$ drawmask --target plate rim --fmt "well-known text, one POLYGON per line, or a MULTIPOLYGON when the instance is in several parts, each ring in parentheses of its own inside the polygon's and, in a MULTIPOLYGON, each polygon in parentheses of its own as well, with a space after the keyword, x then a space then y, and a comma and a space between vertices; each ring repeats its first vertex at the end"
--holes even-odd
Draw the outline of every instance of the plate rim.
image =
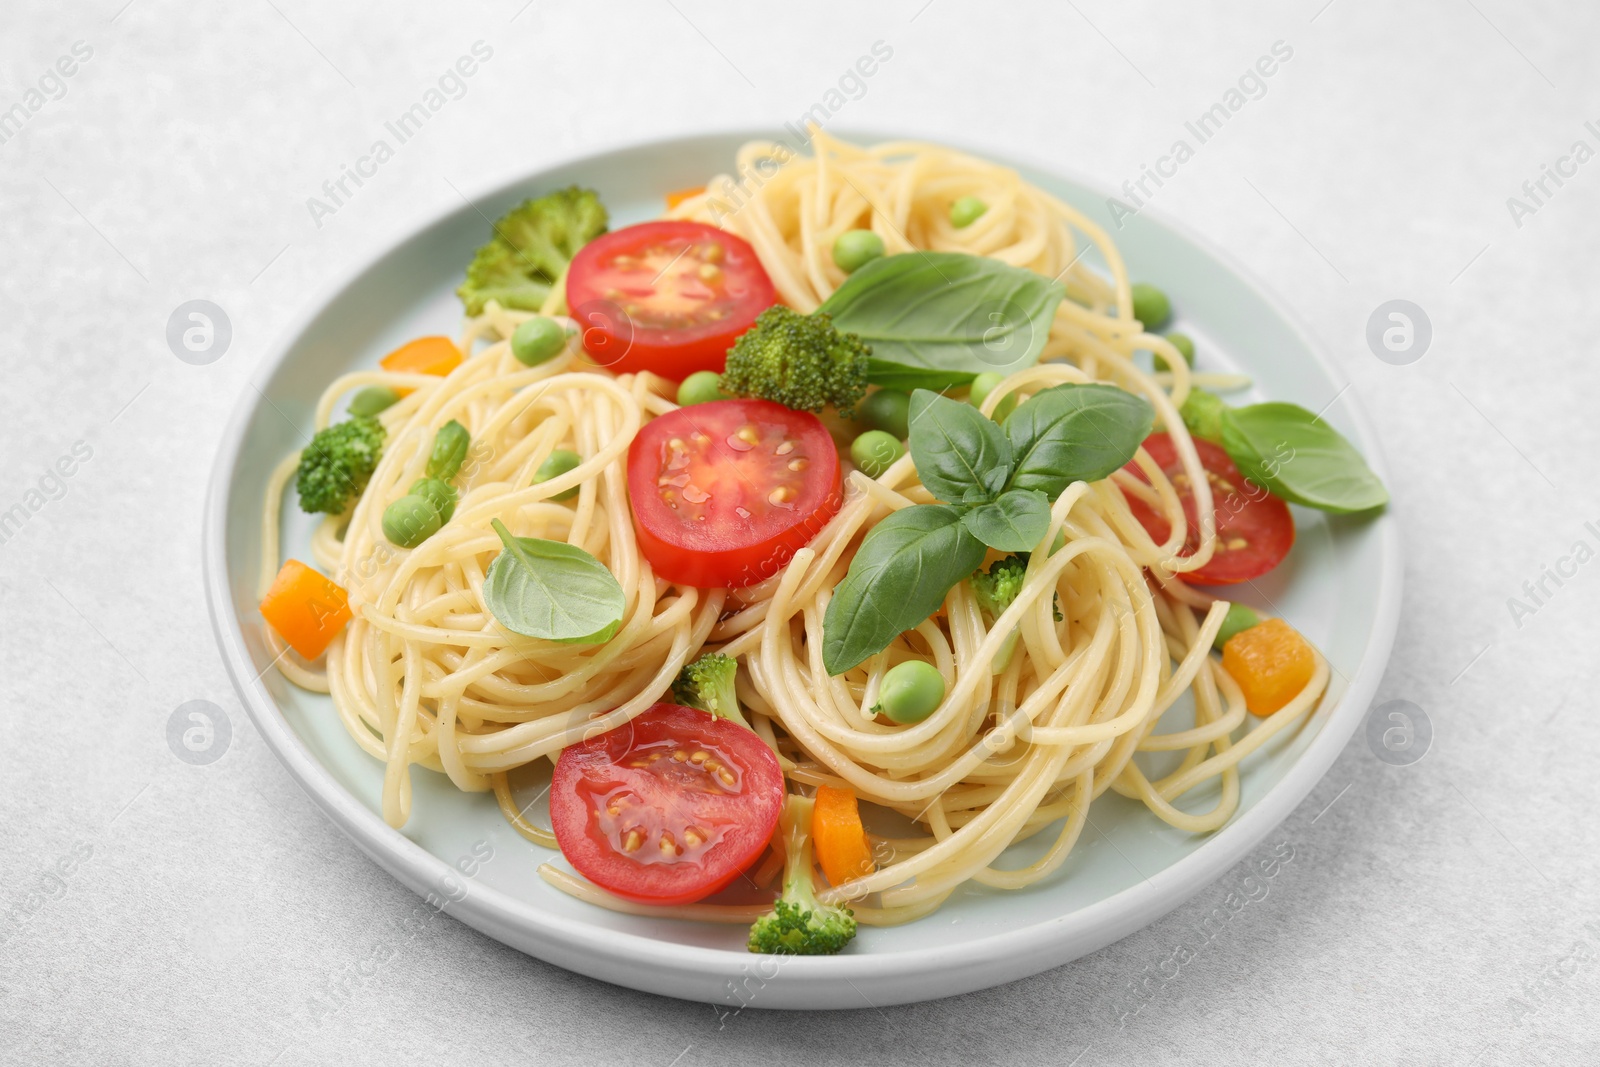
MULTIPOLYGON (((1126 889, 1063 915, 955 945, 856 955, 781 958, 782 988, 748 1002, 735 989, 734 977, 748 977, 754 956, 573 923, 488 886, 471 881, 464 896, 442 909, 468 925, 520 951, 604 981, 682 999, 775 1008, 859 1007, 866 994, 838 995, 839 979, 882 979, 899 983, 870 1005, 922 1002, 1020 980, 1097 950, 1157 920, 1200 893, 1254 849, 1311 794, 1363 721, 1392 654, 1402 598, 1403 564, 1399 526, 1392 504, 1372 520, 1379 538, 1379 579, 1373 623, 1353 678, 1316 736, 1253 807, 1236 816, 1189 854, 1126 889)), ((202 527, 202 567, 211 626, 234 689, 268 747, 312 800, 368 857, 421 897, 459 880, 453 867, 386 823, 340 784, 300 739, 256 672, 230 599, 225 543, 229 490, 252 415, 263 401, 257 381, 275 374, 298 339, 351 288, 415 237, 480 204, 506 198, 545 172, 631 151, 663 149, 701 139, 779 139, 775 127, 707 127, 651 139, 621 138, 566 153, 407 222, 403 231, 348 267, 297 310, 252 368, 227 421, 208 483, 202 527)), ((1298 313, 1229 252, 1156 208, 1139 212, 1223 265, 1281 316, 1326 377, 1336 385, 1349 380, 1298 313)), ((1059 165, 938 135, 847 127, 839 135, 861 142, 930 140, 989 159, 1065 179, 1100 195, 1102 183, 1059 165)), ((1388 468, 1379 437, 1358 397, 1351 395, 1346 411, 1371 468, 1386 481, 1388 468)))

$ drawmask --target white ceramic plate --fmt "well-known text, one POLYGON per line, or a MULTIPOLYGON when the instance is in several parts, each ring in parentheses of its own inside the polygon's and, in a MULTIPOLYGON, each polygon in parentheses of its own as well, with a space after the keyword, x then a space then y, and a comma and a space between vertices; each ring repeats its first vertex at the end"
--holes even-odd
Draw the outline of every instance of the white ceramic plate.
MULTIPOLYGON (((1308 722, 1245 761, 1239 814, 1216 834, 1195 836, 1167 827, 1139 805, 1108 793, 1092 809, 1092 826, 1054 877, 1025 891, 1006 894, 968 886, 934 916, 900 928, 863 930, 847 954, 829 958, 787 958, 776 968, 743 950, 744 929, 625 916, 579 902, 546 886, 535 869, 560 855, 526 842, 502 820, 492 796, 459 794, 443 776, 415 769, 413 818, 401 832, 388 827, 378 813, 382 769, 347 736, 326 697, 298 691, 270 669, 257 602, 260 503, 268 472, 286 453, 304 444, 318 395, 338 373, 366 366, 411 336, 458 332, 461 311, 452 291, 493 218, 519 199, 573 183, 598 189, 618 226, 657 215, 666 190, 696 185, 729 168, 739 143, 770 131, 745 131, 645 144, 584 158, 516 182, 444 214, 362 266, 299 322, 265 359, 221 442, 205 518, 204 553, 209 605, 222 654, 254 724, 297 781, 363 851, 417 893, 450 900, 449 913, 493 938, 563 967, 625 986, 693 1000, 779 1008, 863 1007, 939 998, 1019 979, 1092 952, 1158 918, 1209 884, 1265 838, 1317 783, 1363 718, 1391 649, 1400 599, 1400 545, 1392 516, 1346 520, 1296 508, 1300 536, 1288 561, 1259 584, 1259 593, 1323 650, 1335 669, 1329 692, 1308 722)), ((1134 277, 1163 286, 1197 345, 1202 370, 1242 370, 1257 380, 1256 398, 1288 399, 1320 411, 1343 385, 1319 347, 1281 305, 1220 252, 1169 223, 1143 212, 1115 233, 1134 277)), ((1105 194, 1079 181, 1018 164, 1024 176, 1107 223, 1105 194)), ((1349 392, 1325 414, 1384 473, 1378 442, 1349 392)), ((311 523, 290 504, 282 520, 286 554, 304 556, 311 523)), ((1212 800, 1201 791, 1184 801, 1197 807, 1212 800)))

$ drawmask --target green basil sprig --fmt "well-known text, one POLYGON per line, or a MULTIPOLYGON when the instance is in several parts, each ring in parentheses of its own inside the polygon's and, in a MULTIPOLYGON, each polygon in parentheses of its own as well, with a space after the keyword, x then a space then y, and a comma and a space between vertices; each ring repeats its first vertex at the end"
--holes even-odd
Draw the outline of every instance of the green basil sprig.
POLYGON ((875 384, 905 390, 916 388, 942 389, 965 384, 983 372, 1012 373, 1036 362, 1046 342, 1054 314, 1065 293, 1064 286, 1041 275, 986 257, 944 252, 915 252, 877 258, 857 269, 821 306, 838 330, 855 334, 872 347, 867 379, 875 384))
POLYGON ((1049 526, 1051 500, 1046 494, 1038 490, 1014 489, 1005 492, 994 501, 977 505, 966 512, 962 520, 968 530, 988 547, 1007 552, 1020 552, 1032 550, 1044 536, 1049 526))
POLYGON ((596 644, 609 640, 619 630, 625 607, 625 596, 615 576, 597 559, 580 548, 563 542, 513 536, 497 518, 491 524, 505 547, 491 564, 484 580, 484 600, 497 620, 514 633, 559 643, 596 644))
POLYGON ((1179 413, 1192 435, 1220 444, 1246 477, 1286 501, 1333 513, 1361 512, 1383 506, 1389 500, 1386 488, 1351 443, 1309 409, 1288 402, 1269 402, 1233 408, 1214 395, 1199 389, 1192 391, 1179 413))
POLYGON ((986 502, 1001 493, 1012 467, 1012 447, 1004 429, 973 406, 924 389, 915 390, 910 400, 908 444, 922 484, 938 499, 961 504, 974 494, 986 502))
POLYGON ((1001 427, 973 407, 919 388, 911 397, 909 448, 923 485, 945 503, 905 507, 884 518, 863 540, 845 578, 836 589, 824 617, 823 661, 830 674, 840 674, 884 649, 899 634, 918 625, 937 608, 951 588, 981 565, 988 548, 1006 552, 1032 551, 1048 532, 1051 501, 1073 481, 1102 479, 1131 459, 1153 423, 1150 404, 1113 386, 1068 384, 1044 390, 1016 408, 1001 427))

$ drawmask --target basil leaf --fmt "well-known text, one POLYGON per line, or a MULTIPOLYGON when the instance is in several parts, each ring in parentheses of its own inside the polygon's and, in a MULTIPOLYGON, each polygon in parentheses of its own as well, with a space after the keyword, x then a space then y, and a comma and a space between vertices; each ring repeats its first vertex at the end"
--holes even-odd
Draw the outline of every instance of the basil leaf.
POLYGON ((824 617, 823 662, 828 673, 838 675, 886 648, 897 635, 920 624, 937 609, 950 589, 982 563, 986 547, 963 526, 963 509, 945 505, 914 505, 892 513, 877 524, 863 539, 845 578, 835 590, 824 617))
POLYGON ((921 388, 912 394, 909 409, 909 448, 921 482, 936 498, 952 503, 974 502, 969 493, 977 489, 979 500, 992 500, 1003 486, 1012 466, 1012 449, 1002 428, 970 404, 956 401, 921 388))
POLYGON ((1050 519, 1050 500, 1044 493, 1034 490, 1009 490, 991 503, 983 504, 966 512, 962 522, 971 533, 989 547, 1004 552, 1021 552, 1033 550, 1047 533, 1050 519))
POLYGON ((1155 413, 1147 401, 1113 385, 1069 383, 1049 388, 1032 396, 1007 417, 1005 428, 1016 460, 1008 488, 1040 490, 1053 500, 1072 482, 1097 480, 1106 477, 1129 461, 1152 428, 1155 413))
POLYGON ((1355 448, 1343 436, 1304 407, 1286 402, 1272 402, 1227 409, 1221 414, 1222 445, 1244 475, 1286 501, 1335 513, 1360 512, 1381 506, 1389 500, 1386 489, 1355 448))
POLYGON ((498 519, 491 524, 506 547, 490 565, 483 585, 484 601, 499 622, 514 633, 559 643, 596 644, 609 640, 620 627, 625 607, 625 596, 616 578, 599 560, 576 546, 552 540, 513 537, 498 519))
POLYGON ((982 372, 1010 373, 1035 363, 1046 342, 1057 306, 1065 294, 1063 286, 1041 275, 989 258, 949 252, 915 252, 877 258, 854 271, 819 309, 830 314, 836 329, 856 334, 873 348, 867 375, 872 383, 900 389, 927 388, 937 390, 965 384, 982 372))

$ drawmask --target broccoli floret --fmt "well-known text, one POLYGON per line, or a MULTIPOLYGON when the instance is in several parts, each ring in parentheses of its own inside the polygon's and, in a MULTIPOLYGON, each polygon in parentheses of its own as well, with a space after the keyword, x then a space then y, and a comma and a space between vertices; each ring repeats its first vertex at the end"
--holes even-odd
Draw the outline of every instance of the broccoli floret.
POLYGON ((311 442, 302 452, 297 472, 296 485, 302 511, 340 514, 365 488, 380 458, 385 435, 384 427, 374 416, 355 416, 346 421, 329 426, 315 434, 311 442))
POLYGON ((709 653, 684 666, 672 686, 673 699, 680 705, 699 709, 749 728, 749 724, 742 712, 735 693, 737 662, 734 658, 718 653, 709 653))
POLYGON ((854 406, 866 392, 869 347, 853 334, 838 332, 827 313, 805 315, 781 305, 764 310, 750 329, 740 336, 728 354, 719 387, 728 394, 771 400, 795 410, 815 413, 832 403, 844 417, 852 417, 854 406))
POLYGON ((971 585, 979 606, 991 622, 1005 611, 1015 599, 1023 586, 1028 557, 1022 554, 1013 554, 993 562, 987 571, 975 571, 970 578, 971 585))
MULTIPOLYGON (((1023 586, 1028 559, 1027 554, 1012 554, 994 562, 986 572, 980 569, 974 572, 969 579, 973 593, 988 625, 992 625, 1011 605, 1023 586)), ((1009 664, 1020 632, 1014 627, 991 662, 992 673, 1001 674, 1009 664)))
POLYGON ((479 249, 458 292, 468 315, 479 314, 489 299, 497 300, 504 307, 538 311, 577 250, 607 230, 608 216, 595 191, 573 187, 520 203, 494 224, 494 238, 479 249))
POLYGON ((793 795, 787 797, 780 825, 784 838, 786 854, 783 891, 773 910, 752 925, 747 945, 751 952, 804 955, 836 954, 855 937, 857 923, 849 906, 823 904, 816 899, 812 868, 812 847, 809 830, 814 802, 811 798, 793 795))

